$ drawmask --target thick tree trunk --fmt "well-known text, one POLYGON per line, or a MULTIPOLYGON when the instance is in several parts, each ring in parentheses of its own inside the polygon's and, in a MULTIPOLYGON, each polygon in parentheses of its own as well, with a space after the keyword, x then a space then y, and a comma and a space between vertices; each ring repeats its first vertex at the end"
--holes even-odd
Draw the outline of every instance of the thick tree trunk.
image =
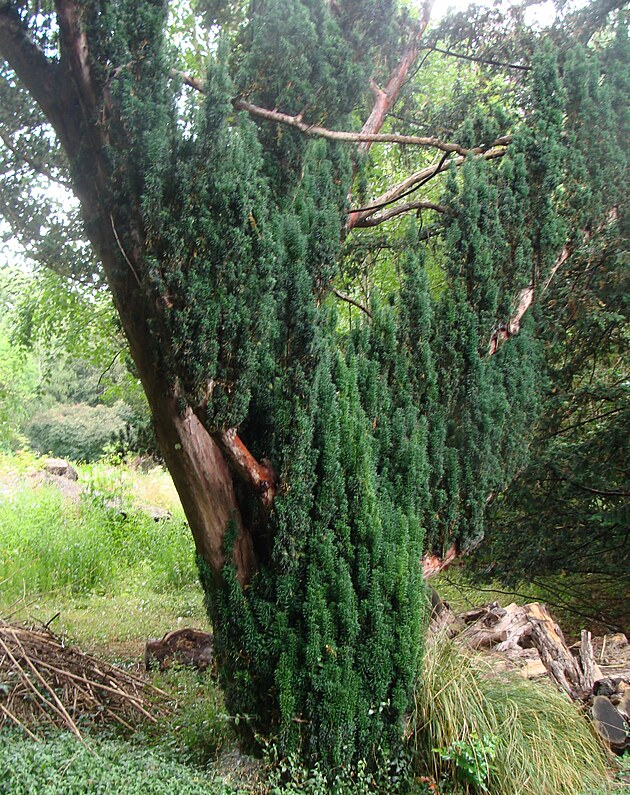
POLYGON ((92 83, 87 47, 81 25, 79 4, 70 0, 57 0, 61 56, 60 62, 49 61, 28 36, 17 13, 9 7, 0 9, 0 51, 53 126, 70 162, 73 187, 80 202, 87 234, 102 264, 141 381, 149 402, 160 446, 178 492, 195 541, 197 551, 209 566, 216 580, 220 581, 227 553, 225 546, 226 532, 235 530, 231 556, 239 580, 243 585, 250 579, 256 567, 251 535, 244 526, 233 484, 233 475, 219 446, 190 407, 180 405, 176 379, 163 368, 159 342, 150 328, 150 320, 160 326, 160 307, 143 286, 140 278, 144 245, 140 212, 133 196, 127 196, 126 211, 113 201, 111 167, 104 153, 109 143, 109 124, 100 122, 99 99, 92 83))
MULTIPOLYGON (((177 389, 168 373, 162 372, 157 343, 148 326, 147 319, 151 314, 146 299, 135 278, 134 253, 125 254, 119 238, 101 210, 89 226, 89 234, 103 265, 130 348, 131 353, 150 406, 159 445, 179 495, 194 538, 197 552, 208 563, 216 580, 220 581, 222 568, 226 560, 225 535, 232 526, 236 532, 231 557, 242 585, 249 581, 256 567, 251 535, 244 526, 235 493, 232 473, 219 446, 190 407, 181 408, 177 389)), ((84 207, 92 203, 85 197, 82 202, 84 207)))

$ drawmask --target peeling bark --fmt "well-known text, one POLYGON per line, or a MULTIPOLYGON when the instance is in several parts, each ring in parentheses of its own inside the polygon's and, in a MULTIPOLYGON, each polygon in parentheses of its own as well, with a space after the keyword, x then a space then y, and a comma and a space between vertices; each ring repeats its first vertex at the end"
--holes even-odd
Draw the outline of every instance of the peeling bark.
POLYGON ((258 462, 252 455, 238 435, 235 429, 230 429, 217 434, 217 441, 229 464, 236 472, 249 486, 254 495, 267 510, 271 509, 276 492, 277 482, 275 473, 270 463, 258 462))
POLYGON ((460 555, 457 545, 453 544, 446 552, 442 558, 437 555, 432 553, 426 554, 422 559, 423 574, 425 579, 435 576, 450 566, 460 555))

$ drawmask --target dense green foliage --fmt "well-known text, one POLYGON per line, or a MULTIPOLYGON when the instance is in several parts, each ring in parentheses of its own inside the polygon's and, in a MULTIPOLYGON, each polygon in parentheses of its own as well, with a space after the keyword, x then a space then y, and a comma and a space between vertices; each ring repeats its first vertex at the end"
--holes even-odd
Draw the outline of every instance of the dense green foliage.
MULTIPOLYGON (((534 41, 531 65, 516 86, 499 78, 494 87, 507 95, 503 107, 476 105, 466 112, 466 87, 454 88, 445 127, 461 146, 489 145, 500 132, 511 134, 508 152, 494 161, 469 156, 451 163, 440 198, 442 208, 434 245, 427 245, 420 224, 407 221, 399 237, 401 256, 390 262, 396 273, 348 327, 340 323, 331 289, 339 275, 348 199, 354 176, 370 171, 347 147, 235 113, 234 96, 338 129, 353 125, 368 101, 368 76, 385 76, 398 56, 408 18, 387 1, 326 3, 321 0, 264 0, 242 19, 204 4, 210 20, 229 18, 207 61, 204 98, 190 97, 170 68, 179 64, 168 34, 168 4, 153 0, 81 3, 91 74, 102 100, 95 126, 105 133, 101 167, 107 170, 108 234, 117 240, 109 281, 136 291, 152 348, 134 355, 148 358, 160 378, 159 391, 176 395, 181 416, 194 411, 209 434, 232 427, 257 460, 271 460, 280 484, 270 517, 238 483, 239 508, 252 540, 258 567, 244 589, 230 561, 218 579, 208 560, 199 558, 228 709, 255 733, 273 734, 283 752, 296 752, 332 773, 341 766, 394 767, 401 754, 403 727, 422 659, 424 608, 421 562, 422 550, 471 549, 484 535, 486 505, 526 464, 528 433, 538 411, 542 353, 536 312, 527 312, 518 335, 493 351, 509 323, 517 295, 554 277, 560 251, 600 244, 603 218, 613 235, 620 219, 609 214, 618 197, 595 187, 601 175, 581 146, 591 125, 614 128, 616 115, 576 106, 575 81, 580 68, 593 71, 592 86, 613 92, 617 59, 605 69, 582 50, 561 51, 562 73, 551 41, 534 41), (430 289, 425 266, 439 276, 439 289, 430 289), (120 240, 138 248, 132 263, 120 240)), ((56 31, 45 12, 30 19, 44 48, 54 49, 56 31)), ((11 100, 9 122, 24 95, 7 80, 0 88, 11 100)), ((85 164, 79 151, 69 174, 85 190, 85 164)), ((98 222, 85 207, 87 233, 101 241, 98 222)), ((228 562, 237 533, 236 522, 225 541, 228 562)), ((25 3, 15 3, 19 13, 29 19, 25 3)))
POLYGON ((80 405, 66 405, 62 404, 38 414, 28 425, 26 431, 33 449, 40 453, 51 453, 56 456, 73 460, 94 461, 103 455, 106 448, 118 434, 124 433, 125 420, 120 407, 115 407, 80 405))
MULTIPOLYGON (((578 250, 571 263, 550 284, 540 310, 539 334, 546 351, 541 376, 545 385, 543 408, 533 441, 531 460, 506 494, 492 508, 489 543, 479 550, 477 569, 511 583, 551 574, 590 575, 591 615, 603 597, 601 620, 619 628, 627 626, 628 614, 625 596, 630 588, 630 550, 626 533, 630 524, 628 494, 630 451, 628 447, 629 401, 629 301, 627 176, 630 133, 627 99, 630 86, 628 40, 622 27, 608 50, 600 55, 601 63, 579 46, 567 53, 563 67, 568 99, 566 112, 572 126, 567 142, 568 173, 564 187, 570 215, 567 221, 571 243, 578 250), (587 237, 607 226, 606 232, 593 246, 587 237), (589 173, 588 187, 584 182, 584 173, 589 173), (602 69, 607 75, 605 82, 600 79, 602 69)), ((582 610, 590 600, 585 594, 582 610)))

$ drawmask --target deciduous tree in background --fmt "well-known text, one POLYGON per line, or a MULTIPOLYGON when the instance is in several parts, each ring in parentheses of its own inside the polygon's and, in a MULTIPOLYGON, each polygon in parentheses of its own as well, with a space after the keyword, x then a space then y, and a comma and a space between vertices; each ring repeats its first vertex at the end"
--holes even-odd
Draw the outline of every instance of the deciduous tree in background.
MULTIPOLYGON (((205 5, 197 14, 215 34, 205 74, 185 74, 169 32, 168 3, 157 0, 59 0, 55 3, 0 2, 0 51, 3 55, 1 128, 11 177, 2 195, 6 219, 35 239, 42 232, 22 203, 18 173, 23 164, 71 185, 80 202, 83 225, 106 279, 152 412, 159 442, 193 532, 228 706, 255 730, 274 734, 283 748, 335 766, 367 758, 371 764, 396 756, 421 654, 424 607, 422 564, 428 572, 483 537, 485 506, 525 464, 528 432, 538 404, 536 323, 530 308, 569 260, 619 225, 620 172, 600 186, 588 166, 592 141, 572 134, 556 57, 549 41, 536 42, 518 86, 503 81, 511 100, 473 108, 442 141, 438 117, 421 137, 403 121, 394 133, 383 128, 428 43, 429 2, 414 19, 387 1, 264 0, 248 9, 205 5), (342 247, 358 230, 424 211, 438 218, 430 229, 412 221, 399 236, 396 287, 390 296, 373 293, 368 306, 336 289, 342 247), (396 184, 370 194, 360 177, 374 145, 415 147, 436 155, 396 184), (349 299, 355 305, 351 330, 338 322, 337 303, 349 299), (578 209, 580 191, 601 197, 583 215, 578 209), (441 276, 440 288, 429 289, 426 264, 441 276)), ((618 122, 612 111, 602 137, 618 122)), ((611 71, 602 81, 618 92, 611 71)))

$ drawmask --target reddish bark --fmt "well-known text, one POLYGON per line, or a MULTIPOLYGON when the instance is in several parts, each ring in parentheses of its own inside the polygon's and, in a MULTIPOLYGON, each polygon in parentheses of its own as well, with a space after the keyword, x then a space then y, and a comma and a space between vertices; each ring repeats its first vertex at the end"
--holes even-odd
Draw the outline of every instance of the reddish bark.
POLYGON ((426 555, 422 558, 422 562, 424 578, 427 579, 436 575, 450 566, 459 556, 459 552, 456 545, 452 545, 441 558, 436 555, 431 553, 426 555))
MULTIPOLYGON (((501 344, 513 336, 519 333, 521 322, 525 314, 533 303, 535 296, 535 287, 533 283, 520 291, 517 304, 516 310, 507 323, 500 325, 493 333, 490 339, 488 351, 488 356, 494 355, 498 350, 501 344)), ((541 291, 545 291, 558 270, 566 261, 570 255, 570 250, 568 244, 565 245, 557 258, 551 270, 548 278, 541 291)))
POLYGON ((244 481, 249 485, 251 490, 267 510, 271 509, 276 492, 277 481, 275 473, 270 463, 258 462, 252 455, 237 434, 236 429, 230 429, 217 434, 217 441, 229 464, 244 481))
MULTIPOLYGON (((362 128, 361 133, 373 135, 379 132, 383 125, 387 114, 396 100, 412 66, 415 62, 420 51, 420 43, 429 21, 434 0, 426 0, 422 8, 422 14, 416 30, 411 37, 400 61, 393 71, 385 89, 379 88, 373 80, 371 85, 375 98, 374 106, 368 118, 362 128)), ((360 151, 367 152, 372 143, 368 140, 359 145, 360 151)))

